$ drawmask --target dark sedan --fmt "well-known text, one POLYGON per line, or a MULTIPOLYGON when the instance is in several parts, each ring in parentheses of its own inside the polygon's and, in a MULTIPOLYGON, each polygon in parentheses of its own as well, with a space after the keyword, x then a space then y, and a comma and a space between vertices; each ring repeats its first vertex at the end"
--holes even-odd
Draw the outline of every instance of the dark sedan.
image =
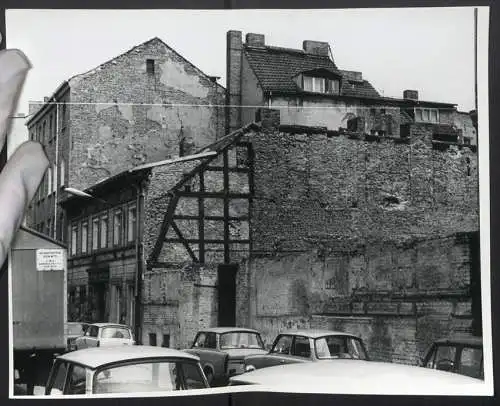
POLYGON ((258 355, 253 355, 245 357, 245 371, 249 371, 262 368, 283 364, 339 359, 339 358, 346 359, 369 360, 365 346, 361 338, 349 333, 325 330, 317 330, 306 329, 302 330, 291 330, 283 332, 276 337, 270 351, 266 354, 258 355))

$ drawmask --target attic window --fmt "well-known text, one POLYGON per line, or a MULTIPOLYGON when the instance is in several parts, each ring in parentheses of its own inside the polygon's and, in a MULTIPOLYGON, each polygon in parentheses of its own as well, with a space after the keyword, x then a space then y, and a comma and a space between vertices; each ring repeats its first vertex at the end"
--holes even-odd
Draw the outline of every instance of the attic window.
POLYGON ((323 77, 319 77, 303 75, 302 82, 302 87, 304 91, 318 93, 339 94, 339 81, 337 80, 328 79, 323 77))
POLYGON ((146 70, 148 74, 154 74, 155 70, 155 66, 154 61, 153 59, 147 59, 146 62, 146 70))

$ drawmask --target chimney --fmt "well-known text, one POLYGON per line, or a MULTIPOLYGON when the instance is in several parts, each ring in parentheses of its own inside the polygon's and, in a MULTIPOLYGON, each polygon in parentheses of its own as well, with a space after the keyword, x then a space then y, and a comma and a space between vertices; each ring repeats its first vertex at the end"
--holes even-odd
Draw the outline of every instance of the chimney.
POLYGON ((328 57, 329 55, 329 43, 327 42, 321 42, 309 40, 304 40, 303 43, 303 49, 306 53, 321 56, 328 57))
POLYGON ((246 36, 246 41, 245 45, 255 47, 264 47, 265 45, 265 37, 263 34, 247 33, 246 36))
POLYGON ((411 100, 418 101, 418 91, 416 90, 404 90, 403 94, 403 98, 406 100, 411 100))
POLYGON ((226 134, 227 134, 241 127, 241 97, 241 76, 242 54, 242 31, 227 31, 227 41, 226 92, 226 103, 227 107, 226 116, 226 134))

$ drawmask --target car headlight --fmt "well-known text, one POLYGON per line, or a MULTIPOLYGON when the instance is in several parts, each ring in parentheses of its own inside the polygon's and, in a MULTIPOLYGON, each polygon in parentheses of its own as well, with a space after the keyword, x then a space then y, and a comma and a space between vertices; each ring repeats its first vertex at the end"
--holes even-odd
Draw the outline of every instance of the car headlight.
POLYGON ((245 368, 245 372, 250 372, 256 369, 255 366, 251 365, 246 365, 245 368))

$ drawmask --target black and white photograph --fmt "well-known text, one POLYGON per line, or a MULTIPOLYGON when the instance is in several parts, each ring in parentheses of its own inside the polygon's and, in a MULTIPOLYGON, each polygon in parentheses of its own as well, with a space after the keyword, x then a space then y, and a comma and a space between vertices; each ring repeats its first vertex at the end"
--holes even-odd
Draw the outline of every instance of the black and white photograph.
POLYGON ((3 94, 19 100, 9 115, 6 170, 12 181, 0 186, 18 212, 1 206, 8 226, 1 225, 1 261, 8 252, 9 278, 10 398, 59 398, 203 396, 213 393, 260 391, 293 393, 493 396, 489 240, 488 7, 403 8, 288 10, 5 10, 7 52, 0 56, 0 83, 16 83, 3 94))

